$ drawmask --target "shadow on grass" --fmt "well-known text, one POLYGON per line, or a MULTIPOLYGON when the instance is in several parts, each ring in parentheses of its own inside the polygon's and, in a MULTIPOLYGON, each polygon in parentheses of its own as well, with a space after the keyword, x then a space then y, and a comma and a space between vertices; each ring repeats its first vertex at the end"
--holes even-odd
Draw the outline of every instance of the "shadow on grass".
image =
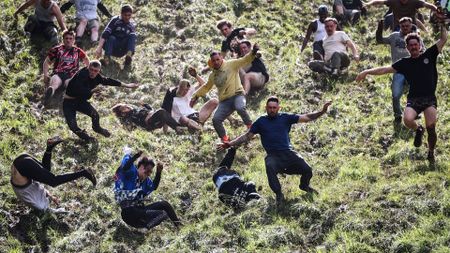
POLYGON ((113 240, 116 242, 121 242, 126 244, 130 246, 132 246, 132 248, 136 248, 144 243, 146 234, 139 231, 135 229, 129 227, 121 223, 120 223, 115 230, 113 236, 113 240))
POLYGON ((68 224, 64 222, 59 220, 55 215, 48 212, 44 212, 36 210, 34 210, 29 213, 19 215, 20 221, 14 226, 9 228, 10 234, 14 236, 17 240, 26 245, 39 245, 40 250, 43 252, 49 252, 50 248, 49 247, 52 243, 51 239, 48 238, 48 231, 50 230, 57 233, 65 236, 70 232, 70 228, 68 224))
POLYGON ((63 154, 63 157, 71 157, 77 161, 77 164, 83 165, 94 164, 98 161, 99 144, 96 139, 92 141, 87 142, 83 140, 79 139, 72 139, 71 137, 70 141, 65 142, 63 154))

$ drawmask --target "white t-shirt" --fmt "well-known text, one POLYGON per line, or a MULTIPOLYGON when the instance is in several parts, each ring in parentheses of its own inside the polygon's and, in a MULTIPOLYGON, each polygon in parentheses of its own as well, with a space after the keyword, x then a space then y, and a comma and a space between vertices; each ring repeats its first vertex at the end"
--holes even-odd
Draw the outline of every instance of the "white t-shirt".
POLYGON ((46 211, 49 207, 49 200, 48 200, 46 192, 43 186, 43 185, 38 182, 32 180, 31 184, 23 188, 12 185, 12 187, 17 197, 26 204, 40 210, 46 211))
POLYGON ((102 0, 70 0, 70 2, 75 4, 76 10, 76 18, 80 18, 78 19, 84 18, 88 20, 98 19, 97 18, 97 4, 102 0))
POLYGON ((323 46, 325 53, 325 61, 329 61, 334 53, 337 52, 346 52, 346 42, 350 40, 350 39, 346 33, 342 31, 335 31, 335 33, 334 34, 330 36, 326 36, 323 40, 323 46))
POLYGON ((314 34, 314 42, 316 42, 324 39, 326 36, 327 35, 326 32, 324 23, 323 23, 318 19, 316 20, 317 28, 317 29, 315 33, 314 34))
POLYGON ((193 108, 189 106, 189 103, 195 90, 192 86, 184 97, 174 97, 173 100, 171 115, 176 121, 178 124, 180 119, 183 116, 187 116, 196 112, 193 108))

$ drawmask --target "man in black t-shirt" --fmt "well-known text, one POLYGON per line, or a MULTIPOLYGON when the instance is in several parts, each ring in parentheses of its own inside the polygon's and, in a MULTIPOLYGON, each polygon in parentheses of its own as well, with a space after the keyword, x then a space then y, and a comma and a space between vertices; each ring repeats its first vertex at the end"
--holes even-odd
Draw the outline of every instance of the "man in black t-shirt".
POLYGON ((434 150, 437 140, 435 129, 437 118, 437 103, 435 94, 437 83, 438 75, 436 67, 436 62, 438 54, 442 51, 443 47, 447 40, 447 31, 444 24, 441 24, 441 35, 439 40, 432 47, 428 48, 425 52, 421 53, 421 40, 420 36, 414 33, 408 34, 405 39, 407 49, 410 53, 410 57, 406 57, 401 59, 390 66, 374 68, 362 71, 357 77, 355 81, 363 81, 368 74, 375 75, 379 75, 398 72, 404 75, 410 87, 407 99, 407 102, 403 117, 404 124, 409 128, 416 131, 416 135, 414 140, 414 144, 417 148, 421 146, 424 129, 420 124, 417 124, 415 120, 418 114, 424 112, 426 126, 428 134, 428 145, 429 149, 428 156, 428 160, 433 163, 434 161, 434 150))
POLYGON ((99 92, 97 86, 101 84, 104 85, 131 88, 137 88, 139 85, 135 83, 130 83, 126 84, 112 78, 104 77, 99 73, 101 68, 101 62, 94 60, 89 63, 89 67, 83 68, 76 73, 69 82, 63 100, 63 113, 70 130, 82 139, 88 141, 92 139, 86 132, 78 127, 76 119, 76 113, 77 111, 87 115, 92 118, 92 126, 94 131, 106 137, 110 136, 109 131, 101 127, 99 121, 99 115, 96 110, 88 101, 95 93, 99 92))
POLYGON ((239 40, 245 39, 247 35, 248 36, 251 36, 255 34, 256 34, 256 30, 253 28, 238 28, 234 29, 233 30, 232 25, 229 21, 225 20, 222 20, 217 23, 217 29, 219 29, 221 33, 225 38, 222 42, 221 49, 221 53, 224 58, 229 50, 232 54, 237 53, 238 53, 239 49, 239 40))

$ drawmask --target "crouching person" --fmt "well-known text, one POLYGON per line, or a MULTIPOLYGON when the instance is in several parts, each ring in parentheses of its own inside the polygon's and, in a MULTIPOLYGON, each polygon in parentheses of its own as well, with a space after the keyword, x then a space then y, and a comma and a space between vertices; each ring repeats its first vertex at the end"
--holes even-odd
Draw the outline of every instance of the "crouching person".
POLYGON ((122 209, 121 214, 123 221, 129 225, 136 228, 145 228, 150 229, 158 225, 168 218, 173 222, 176 227, 182 225, 172 206, 166 201, 158 201, 148 205, 144 205, 145 197, 158 188, 163 168, 163 164, 158 162, 156 174, 153 181, 149 177, 152 172, 155 165, 154 161, 148 157, 144 156, 138 161, 137 166, 133 163, 142 155, 142 150, 132 156, 130 150, 126 150, 127 154, 125 154, 120 166, 117 170, 114 178, 115 182, 114 192, 116 201, 122 209))
POLYGON ((254 199, 260 199, 260 195, 256 191, 256 185, 252 182, 246 182, 242 180, 237 172, 231 169, 232 164, 236 153, 236 148, 230 148, 224 158, 221 162, 216 173, 214 174, 213 179, 214 183, 217 188, 219 192, 219 198, 223 203, 236 209, 240 209, 244 208, 246 204, 250 201, 254 199))

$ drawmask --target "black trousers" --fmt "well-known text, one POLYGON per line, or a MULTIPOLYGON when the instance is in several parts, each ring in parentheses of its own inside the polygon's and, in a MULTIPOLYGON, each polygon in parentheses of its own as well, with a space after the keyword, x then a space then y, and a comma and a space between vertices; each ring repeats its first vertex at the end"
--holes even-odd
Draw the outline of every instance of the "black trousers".
POLYGON ((162 127, 167 124, 169 127, 175 130, 177 126, 180 126, 178 124, 165 109, 158 109, 151 115, 149 119, 147 119, 147 130, 151 131, 162 127))
POLYGON ((155 227, 168 218, 177 226, 181 223, 177 216, 172 206, 166 201, 158 201, 146 206, 135 206, 124 208, 122 210, 121 215, 124 222, 133 227, 138 228, 145 228, 149 229, 155 227))
POLYGON ((51 149, 47 148, 47 150, 44 154, 43 158, 41 162, 36 159, 28 154, 23 154, 19 156, 15 159, 13 163, 14 167, 18 170, 21 175, 26 177, 31 180, 33 180, 55 187, 64 183, 75 180, 86 175, 86 171, 82 171, 60 175, 54 175, 51 171, 51 149))
POLYGON ((63 111, 66 122, 69 126, 70 130, 76 134, 82 130, 78 127, 76 119, 76 112, 80 112, 90 117, 92 121, 92 128, 95 130, 101 128, 99 122, 100 118, 98 113, 96 110, 88 101, 79 99, 63 99, 63 111))

